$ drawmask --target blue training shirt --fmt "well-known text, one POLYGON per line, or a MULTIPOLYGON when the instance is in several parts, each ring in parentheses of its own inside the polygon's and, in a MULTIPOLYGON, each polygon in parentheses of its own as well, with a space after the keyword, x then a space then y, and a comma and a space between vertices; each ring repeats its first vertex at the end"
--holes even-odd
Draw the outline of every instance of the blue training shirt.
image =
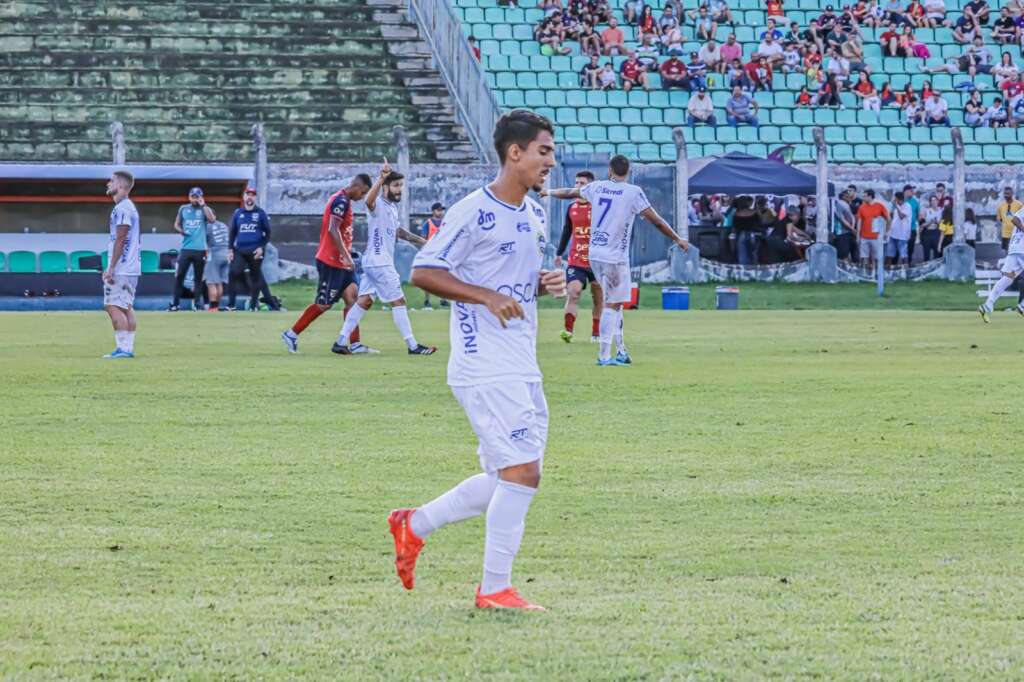
POLYGON ((252 251, 266 246, 270 239, 271 233, 270 219, 264 210, 258 206, 249 211, 243 207, 235 210, 231 223, 231 231, 229 243, 230 247, 242 251, 252 251))

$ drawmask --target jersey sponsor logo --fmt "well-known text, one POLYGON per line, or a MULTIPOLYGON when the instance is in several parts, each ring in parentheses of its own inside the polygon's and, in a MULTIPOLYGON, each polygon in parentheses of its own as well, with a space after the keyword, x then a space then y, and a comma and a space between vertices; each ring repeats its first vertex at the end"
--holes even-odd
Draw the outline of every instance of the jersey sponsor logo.
POLYGON ((465 228, 460 228, 452 237, 446 246, 441 251, 437 256, 441 259, 447 261, 450 253, 458 241, 466 235, 466 231, 465 228))
POLYGON ((544 212, 542 208, 541 207, 533 206, 532 210, 535 216, 542 219, 544 218, 544 212))
POLYGON ((239 223, 239 232, 256 232, 259 227, 259 223, 239 223))
POLYGON ((456 318, 461 339, 463 352, 465 354, 474 354, 478 352, 477 336, 478 330, 476 315, 475 311, 469 309, 466 303, 460 302, 456 302, 456 318))
POLYGON ((591 244, 595 246, 605 246, 608 244, 609 234, 605 232, 592 232, 591 239, 591 244))
POLYGON ((525 439, 528 435, 529 429, 525 427, 513 430, 510 434, 510 441, 521 441, 525 439))
POLYGON ((619 196, 623 194, 623 190, 619 189, 620 190, 615 190, 605 187, 598 187, 598 193, 616 196, 619 196))
POLYGON ((539 232, 537 235, 537 242, 539 254, 543 256, 545 254, 547 243, 546 237, 543 233, 539 232))
POLYGON ((510 255, 515 253, 515 241, 503 242, 505 243, 500 244, 499 250, 499 254, 504 255, 510 255))
POLYGON ((373 236, 372 247, 375 254, 380 254, 383 246, 383 238, 379 230, 373 230, 373 236))
POLYGON ((487 231, 494 229, 496 222, 496 218, 493 212, 484 211, 483 209, 478 209, 478 225, 482 230, 487 231))
POLYGON ((529 222, 518 222, 516 226, 517 232, 521 232, 526 233, 531 231, 531 226, 529 222))
POLYGON ((500 285, 495 289, 500 293, 510 297, 522 304, 531 303, 537 300, 537 289, 535 283, 531 282, 507 284, 500 285))

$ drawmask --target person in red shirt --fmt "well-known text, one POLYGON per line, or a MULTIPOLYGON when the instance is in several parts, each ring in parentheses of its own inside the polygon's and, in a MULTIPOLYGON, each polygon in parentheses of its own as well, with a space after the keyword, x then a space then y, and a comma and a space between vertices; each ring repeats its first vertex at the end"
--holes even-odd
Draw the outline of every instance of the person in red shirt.
POLYGON ((785 17, 785 12, 783 8, 783 0, 767 0, 767 11, 766 13, 767 17, 785 17))
MULTIPOLYGON (((355 176, 346 188, 340 190, 330 197, 323 213, 319 244, 316 254, 316 265, 318 273, 318 286, 314 303, 308 306, 293 326, 282 334, 282 339, 290 353, 297 353, 297 337, 316 319, 344 297, 347 309, 355 302, 358 290, 355 277, 354 264, 351 253, 353 232, 352 221, 352 202, 362 200, 373 184, 368 174, 361 173, 355 176)), ((353 345, 357 345, 353 337, 353 345)))
MULTIPOLYGON (((566 215, 555 261, 555 266, 561 266, 563 255, 568 247, 569 251, 566 275, 567 287, 567 296, 564 315, 564 328, 560 335, 567 344, 572 341, 575 321, 582 292, 590 283, 592 300, 592 329, 591 342, 599 341, 599 327, 603 306, 603 292, 591 268, 589 258, 589 248, 591 225, 592 205, 581 197, 571 204, 566 215)), ((576 173, 576 188, 580 189, 595 179, 594 174, 587 169, 576 173)))
POLYGON ((1021 72, 1016 80, 1004 80, 1003 82, 999 87, 1004 91, 1006 101, 1014 100, 1018 96, 1024 94, 1024 72, 1021 72))
POLYGON ((744 68, 748 78, 752 85, 752 91, 762 90, 771 91, 773 74, 771 68, 763 56, 755 60, 751 60, 744 68))
POLYGON ((477 61, 481 61, 481 51, 477 44, 477 40, 476 37, 471 35, 468 39, 469 45, 477 61))
POLYGON ((621 65, 620 72, 623 83, 623 90, 629 92, 636 85, 641 85, 645 91, 649 89, 647 76, 645 67, 637 60, 635 52, 630 51, 627 60, 621 65))
POLYGON ((685 64, 675 56, 672 56, 662 64, 659 70, 661 75, 662 87, 665 89, 670 89, 676 87, 686 90, 690 90, 690 80, 687 68, 685 64))
POLYGON ((807 86, 803 86, 796 100, 795 106, 798 108, 812 105, 813 100, 807 86))

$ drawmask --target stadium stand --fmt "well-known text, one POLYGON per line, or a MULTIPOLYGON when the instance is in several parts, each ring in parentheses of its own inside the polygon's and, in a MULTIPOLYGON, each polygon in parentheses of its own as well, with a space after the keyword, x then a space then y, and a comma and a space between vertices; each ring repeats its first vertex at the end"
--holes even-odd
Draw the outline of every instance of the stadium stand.
MULTIPOLYGON (((526 105, 552 118, 557 126, 557 139, 576 152, 616 152, 647 161, 671 161, 677 157, 670 130, 685 123, 689 92, 661 89, 659 75, 650 74, 651 91, 595 90, 581 87, 579 72, 588 61, 577 42, 565 41, 572 54, 547 55, 532 33, 545 14, 542 9, 499 6, 495 0, 453 0, 465 34, 477 37, 488 79, 504 109, 526 105)), ((784 145, 793 145, 796 161, 810 161, 813 155, 812 126, 825 126, 832 161, 848 163, 951 163, 953 156, 949 127, 907 127, 899 108, 887 105, 878 113, 863 110, 851 91, 841 93, 842 107, 795 107, 797 96, 808 80, 806 74, 775 72, 773 92, 756 92, 753 96, 760 106, 760 128, 724 126, 729 89, 720 74, 709 88, 719 126, 688 128, 687 154, 692 157, 739 151, 762 156, 784 145)), ((963 128, 966 160, 973 163, 1024 162, 1023 128, 964 127, 964 108, 971 90, 954 88, 970 79, 963 73, 925 73, 923 66, 939 66, 963 53, 965 46, 954 41, 952 28, 939 27, 914 30, 918 41, 927 45, 932 55, 929 59, 883 57, 880 37, 887 29, 861 27, 865 57, 877 89, 887 82, 895 92, 911 85, 917 92, 929 81, 949 105, 951 125, 963 128)), ((754 52, 767 21, 765 3, 759 0, 730 0, 736 27, 719 26, 719 41, 733 31, 742 45, 745 63, 754 52)), ((785 20, 798 22, 802 30, 833 0, 795 0, 787 3, 785 20)), ((624 0, 611 0, 611 7, 630 48, 637 47, 636 27, 624 23, 624 0)), ((973 80, 988 107, 999 93, 990 74, 977 74, 973 80)), ((700 50, 702 43, 695 41, 693 22, 683 23, 684 55, 700 50)), ((991 28, 985 28, 986 45, 998 62, 1000 52, 1007 50, 1019 61, 1021 48, 999 46, 988 39, 991 28)), ((951 0, 946 4, 950 21, 958 19, 967 0, 951 0)), ((617 73, 625 57, 601 57, 601 63, 611 60, 617 73)), ((664 3, 658 3, 654 16, 659 16, 664 3)))
POLYGON ((19 161, 110 161, 110 122, 124 122, 130 162, 231 162, 251 159, 250 127, 259 120, 265 124, 271 162, 375 161, 391 150, 391 126, 402 123, 408 130, 412 161, 462 161, 476 158, 438 73, 431 67, 429 51, 405 16, 402 0, 311 0, 234 2, 153 0, 112 3, 68 3, 51 0, 17 0, 0 4, 0 159, 19 161))

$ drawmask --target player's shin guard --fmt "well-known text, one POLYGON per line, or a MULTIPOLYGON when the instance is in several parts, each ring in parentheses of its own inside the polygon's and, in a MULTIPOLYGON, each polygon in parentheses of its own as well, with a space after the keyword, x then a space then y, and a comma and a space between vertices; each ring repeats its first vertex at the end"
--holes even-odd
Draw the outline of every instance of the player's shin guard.
POLYGON ((291 329, 293 333, 297 335, 299 334, 324 312, 317 304, 310 304, 304 311, 298 320, 291 329))
POLYGON ((600 360, 609 360, 611 357, 611 347, 617 321, 617 316, 616 311, 609 307, 604 309, 600 320, 599 331, 600 340, 599 357, 600 360))
POLYGON ((403 338, 406 342, 409 349, 415 349, 418 345, 413 333, 407 307, 406 305, 392 307, 392 312, 393 320, 403 338))
POLYGON ((512 565, 519 548, 525 529, 525 518, 537 489, 502 480, 499 480, 494 494, 487 509, 486 533, 483 580, 480 589, 481 594, 493 594, 511 586, 512 565))
POLYGON ((994 309, 994 307, 999 298, 1013 283, 1014 279, 1003 275, 995 284, 989 293, 985 303, 986 309, 990 311, 994 309))
POLYGON ((463 521, 477 516, 486 511, 495 491, 498 481, 497 474, 481 473, 467 479, 439 497, 417 509, 411 518, 410 525, 416 535, 423 538, 446 525, 463 521))
POLYGON ((349 344, 354 330, 358 325, 366 310, 359 305, 354 305, 345 318, 344 323, 338 338, 337 343, 344 346, 349 344))

